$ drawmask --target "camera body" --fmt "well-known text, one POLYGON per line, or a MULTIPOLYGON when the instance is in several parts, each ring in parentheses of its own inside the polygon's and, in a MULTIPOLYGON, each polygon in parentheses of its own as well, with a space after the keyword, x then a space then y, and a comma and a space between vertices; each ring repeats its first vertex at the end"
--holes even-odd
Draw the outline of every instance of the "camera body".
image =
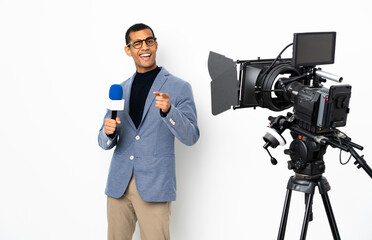
POLYGON ((349 104, 351 93, 351 85, 340 85, 332 86, 328 89, 323 87, 317 88, 312 88, 297 82, 289 84, 286 88, 290 94, 291 100, 293 103, 293 112, 299 126, 304 129, 313 133, 321 133, 326 132, 337 127, 341 127, 346 125, 347 115, 349 112, 349 104))
POLYGON ((325 79, 317 75, 318 68, 312 67, 296 67, 290 64, 289 60, 280 60, 268 71, 269 65, 273 60, 240 61, 240 91, 239 105, 234 108, 253 107, 257 107, 268 108, 273 111, 282 111, 293 106, 294 116, 300 126, 306 130, 316 133, 322 133, 328 131, 332 128, 341 127, 346 125, 347 115, 349 112, 349 105, 351 94, 351 85, 338 85, 332 86, 328 89, 322 86, 319 82, 325 82, 325 79))
POLYGON ((256 107, 267 108, 273 111, 282 111, 293 106, 294 119, 301 128, 314 134, 328 132, 337 127, 345 126, 349 109, 349 104, 351 93, 351 85, 340 85, 332 86, 328 89, 322 86, 323 81, 330 80, 341 82, 342 78, 321 70, 315 65, 330 64, 334 63, 336 32, 317 32, 315 33, 294 33, 294 43, 288 45, 279 55, 276 59, 239 60, 235 62, 221 55, 211 52, 209 58, 209 70, 212 80, 211 84, 212 94, 212 113, 216 115, 231 108, 247 108, 256 107), (293 44, 292 59, 281 59, 281 53, 293 44), (235 69, 239 64, 239 71, 235 69), (239 75, 237 80, 237 71, 239 75))

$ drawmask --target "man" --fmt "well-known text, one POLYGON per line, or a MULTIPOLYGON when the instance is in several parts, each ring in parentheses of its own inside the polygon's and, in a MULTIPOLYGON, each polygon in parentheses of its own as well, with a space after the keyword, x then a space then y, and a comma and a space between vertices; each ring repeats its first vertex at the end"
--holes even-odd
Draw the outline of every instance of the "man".
POLYGON ((119 111, 116 120, 111 119, 111 110, 107 111, 103 125, 99 132, 98 141, 100 146, 104 149, 110 149, 116 146, 111 162, 106 188, 108 223, 108 240, 131 240, 134 232, 136 223, 138 221, 142 240, 170 240, 169 227, 171 202, 176 200, 175 152, 174 147, 174 137, 189 146, 195 144, 199 137, 196 110, 190 84, 170 74, 165 68, 156 66, 156 55, 158 44, 152 29, 144 24, 135 24, 127 30, 125 51, 127 55, 133 58, 137 72, 130 78, 122 83, 125 106, 124 111, 119 111))

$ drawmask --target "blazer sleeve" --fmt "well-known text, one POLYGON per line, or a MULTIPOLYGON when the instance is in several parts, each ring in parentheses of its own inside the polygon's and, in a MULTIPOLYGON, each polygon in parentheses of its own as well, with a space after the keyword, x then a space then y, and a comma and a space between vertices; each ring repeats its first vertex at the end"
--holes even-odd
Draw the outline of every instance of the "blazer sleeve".
POLYGON ((171 103, 171 107, 169 112, 166 117, 163 118, 163 120, 166 124, 170 130, 179 141, 186 145, 190 146, 196 143, 200 136, 199 129, 197 123, 197 116, 196 109, 193 97, 192 89, 190 84, 186 82, 184 86, 179 89, 178 96, 174 99, 177 99, 175 103, 171 103))
POLYGON ((98 143, 101 148, 105 150, 108 150, 112 148, 117 144, 118 134, 118 127, 117 129, 114 136, 113 137, 109 137, 104 131, 104 123, 105 119, 111 116, 111 110, 107 110, 107 112, 104 118, 103 124, 102 125, 99 131, 98 138, 98 143))

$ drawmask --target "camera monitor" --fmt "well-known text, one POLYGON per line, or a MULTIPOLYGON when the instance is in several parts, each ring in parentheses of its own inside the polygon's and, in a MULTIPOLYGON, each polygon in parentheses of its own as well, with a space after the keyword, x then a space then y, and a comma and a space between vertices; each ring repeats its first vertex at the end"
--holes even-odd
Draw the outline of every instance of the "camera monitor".
POLYGON ((311 66, 313 67, 317 65, 328 64, 333 64, 335 55, 336 32, 316 32, 312 33, 294 33, 293 52, 292 65, 297 66, 311 66))

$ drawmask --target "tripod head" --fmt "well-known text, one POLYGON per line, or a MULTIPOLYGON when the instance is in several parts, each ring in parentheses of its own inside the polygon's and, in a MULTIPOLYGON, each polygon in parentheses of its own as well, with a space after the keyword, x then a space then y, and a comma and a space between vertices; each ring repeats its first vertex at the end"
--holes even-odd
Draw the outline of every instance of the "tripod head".
POLYGON ((293 140, 290 145, 289 149, 285 149, 284 153, 290 156, 291 160, 288 163, 288 168, 296 173, 296 175, 302 176, 305 178, 314 178, 321 176, 325 171, 325 164, 323 158, 323 156, 326 152, 327 147, 330 146, 350 153, 352 157, 356 160, 354 163, 358 169, 363 168, 368 175, 372 178, 372 170, 364 159, 364 156, 360 156, 354 149, 363 150, 363 147, 357 144, 352 142, 348 136, 335 128, 321 133, 315 133, 301 127, 295 119, 292 113, 287 113, 287 116, 269 117, 270 124, 268 132, 263 137, 265 143, 264 147, 270 155, 272 164, 276 165, 277 161, 270 153, 268 147, 275 148, 280 145, 283 146, 286 142, 282 135, 285 130, 289 128, 293 140))

